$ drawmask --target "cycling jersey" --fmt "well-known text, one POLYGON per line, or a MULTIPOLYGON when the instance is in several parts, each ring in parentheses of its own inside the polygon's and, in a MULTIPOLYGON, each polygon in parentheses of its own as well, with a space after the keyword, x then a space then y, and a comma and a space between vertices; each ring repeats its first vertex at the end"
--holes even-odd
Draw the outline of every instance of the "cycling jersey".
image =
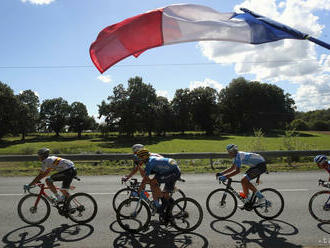
POLYGON ((48 169, 54 169, 60 172, 66 170, 70 168, 74 168, 74 164, 72 161, 58 157, 54 156, 50 156, 48 157, 42 161, 42 166, 41 170, 44 171, 45 171, 48 169))
POLYGON ((161 175, 165 175, 179 170, 177 164, 175 160, 170 158, 167 158, 152 156, 151 155, 146 163, 145 172, 146 172, 146 176, 148 176, 151 174, 161 175))
POLYGON ((265 160, 261 155, 254 153, 245 152, 239 151, 233 160, 233 164, 235 164, 239 169, 241 166, 241 164, 245 164, 251 167, 254 167, 259 164, 265 162, 265 160))

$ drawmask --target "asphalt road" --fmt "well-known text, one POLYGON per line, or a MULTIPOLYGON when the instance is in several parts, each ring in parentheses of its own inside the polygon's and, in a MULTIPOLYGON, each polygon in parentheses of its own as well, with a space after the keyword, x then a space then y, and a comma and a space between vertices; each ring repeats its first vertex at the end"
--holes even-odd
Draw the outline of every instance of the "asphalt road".
POLYGON ((74 182, 78 192, 80 191, 92 194, 97 201, 99 210, 97 215, 91 223, 84 225, 78 225, 59 215, 54 207, 49 218, 41 225, 35 226, 27 225, 19 219, 17 212, 17 203, 23 195, 22 185, 31 181, 33 178, 21 177, 0 177, 0 246, 5 247, 267 247, 330 247, 330 224, 320 224, 309 215, 308 208, 308 202, 312 194, 321 189, 317 184, 318 179, 327 179, 326 173, 322 171, 317 172, 285 173, 273 173, 262 176, 262 183, 258 188, 273 187, 282 192, 285 202, 285 208, 283 212, 276 220, 268 221, 262 219, 252 212, 238 210, 229 220, 221 221, 214 219, 207 211, 205 206, 206 198, 211 191, 219 186, 213 174, 184 175, 187 183, 178 183, 179 187, 189 196, 197 200, 203 206, 204 216, 201 226, 192 233, 185 234, 179 233, 172 229, 167 229, 159 225, 155 218, 147 232, 134 235, 126 233, 121 229, 116 221, 114 212, 112 208, 112 201, 114 193, 122 187, 119 176, 98 176, 82 177, 80 182, 74 182))

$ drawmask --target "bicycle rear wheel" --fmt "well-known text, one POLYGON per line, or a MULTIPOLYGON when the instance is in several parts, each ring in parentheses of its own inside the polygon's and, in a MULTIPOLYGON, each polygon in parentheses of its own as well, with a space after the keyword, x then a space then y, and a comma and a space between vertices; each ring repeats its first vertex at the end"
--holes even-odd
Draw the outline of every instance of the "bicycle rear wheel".
POLYGON ((259 216, 267 220, 273 219, 279 216, 282 212, 284 208, 284 200, 281 194, 277 190, 270 188, 266 188, 259 191, 265 196, 266 202, 263 204, 254 208, 255 213, 259 216))
POLYGON ((326 191, 321 191, 314 194, 311 198, 309 202, 309 211, 313 218, 323 223, 330 223, 330 191, 324 190, 326 191))
POLYGON ((143 230, 147 228, 150 222, 151 216, 150 208, 149 207, 145 201, 141 200, 138 198, 131 198, 124 200, 118 207, 116 214, 116 218, 119 225, 125 230, 129 232, 136 233, 143 230))
POLYGON ((237 200, 235 196, 229 191, 226 189, 220 188, 211 192, 207 198, 206 205, 208 211, 213 217, 217 219, 222 220, 229 218, 236 212, 237 208, 237 200))
POLYGON ((202 208, 199 203, 195 200, 194 199, 185 197, 186 198, 181 198, 174 201, 171 207, 170 212, 170 216, 172 225, 179 231, 186 232, 190 232, 194 230, 199 227, 202 221, 203 217, 203 213, 202 208))
POLYGON ((41 195, 37 204, 37 200, 39 196, 39 195, 34 194, 30 194, 25 196, 19 201, 18 206, 18 212, 19 216, 25 223, 33 225, 40 224, 46 220, 49 217, 50 213, 50 205, 48 201, 42 196, 41 195))
POLYGON ((66 201, 65 205, 68 216, 73 222, 80 224, 82 224, 90 222, 96 216, 98 208, 95 199, 90 195, 86 193, 77 193, 72 195, 71 195, 67 201, 66 201))
POLYGON ((121 189, 114 195, 112 204, 114 209, 116 213, 118 208, 118 207, 120 204, 120 203, 129 198, 132 197, 131 194, 133 190, 129 188, 124 188, 122 189, 121 189))

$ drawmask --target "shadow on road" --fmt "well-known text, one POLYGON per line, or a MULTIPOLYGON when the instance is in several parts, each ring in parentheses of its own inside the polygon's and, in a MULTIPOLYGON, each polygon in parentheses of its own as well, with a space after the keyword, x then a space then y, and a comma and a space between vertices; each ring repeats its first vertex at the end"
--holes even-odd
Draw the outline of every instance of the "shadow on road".
POLYGON ((57 247, 61 246, 61 242, 73 242, 82 240, 88 237, 94 232, 94 228, 90 225, 85 224, 83 225, 78 224, 72 225, 63 224, 61 226, 51 230, 52 231, 48 233, 44 233, 46 228, 40 225, 30 225, 19 228, 12 231, 6 234, 5 235, 2 240, 6 245, 3 247, 8 248, 35 247, 38 248, 45 247, 57 247))
POLYGON ((317 225, 320 230, 328 234, 330 234, 330 223, 320 223, 317 225))
POLYGON ((164 247, 168 248, 181 247, 195 247, 206 248, 209 244, 207 239, 203 236, 197 233, 182 233, 177 231, 173 228, 169 227, 167 228, 161 225, 160 225, 158 221, 151 221, 148 230, 137 234, 126 232, 119 231, 120 227, 117 225, 117 221, 114 221, 110 226, 110 230, 115 233, 117 233, 120 235, 113 241, 113 247, 115 248, 132 247, 136 248, 143 247, 164 247))
POLYGON ((261 247, 269 248, 276 247, 297 248, 302 246, 293 244, 288 242, 285 236, 298 235, 298 229, 293 225, 284 221, 278 220, 263 220, 258 222, 252 221, 244 221, 240 223, 234 221, 226 220, 224 221, 218 220, 211 222, 210 227, 216 232, 225 235, 231 236, 236 243, 235 247, 246 247, 252 244, 258 245, 261 247))

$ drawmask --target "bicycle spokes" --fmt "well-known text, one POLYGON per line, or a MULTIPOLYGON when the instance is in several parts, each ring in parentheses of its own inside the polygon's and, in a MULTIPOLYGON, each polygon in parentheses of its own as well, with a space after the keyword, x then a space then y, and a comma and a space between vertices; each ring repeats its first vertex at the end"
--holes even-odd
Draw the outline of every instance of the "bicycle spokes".
POLYGON ((149 207, 145 202, 140 200, 137 198, 130 198, 125 200, 119 205, 119 206, 117 210, 117 215, 116 215, 119 225, 124 229, 128 231, 135 232, 137 232, 145 228, 146 228, 150 221, 151 215, 149 207))

